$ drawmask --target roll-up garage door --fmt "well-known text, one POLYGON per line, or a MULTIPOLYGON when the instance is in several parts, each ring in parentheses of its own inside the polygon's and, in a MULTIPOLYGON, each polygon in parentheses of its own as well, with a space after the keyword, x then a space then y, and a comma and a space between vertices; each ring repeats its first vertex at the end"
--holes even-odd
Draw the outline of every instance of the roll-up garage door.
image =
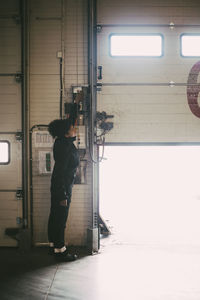
POLYGON ((104 111, 115 116, 114 121, 114 128, 107 136, 107 142, 117 143, 122 142, 128 143, 135 142, 200 142, 200 127, 198 98, 200 89, 198 76, 200 68, 200 48, 199 44, 200 34, 200 3, 196 1, 148 1, 104 1, 98 1, 97 50, 98 78, 98 94, 97 99, 98 111, 104 111), (196 52, 192 50, 192 37, 194 37, 194 47, 196 52))
POLYGON ((20 1, 14 0, 0 2, 0 89, 0 246, 15 246, 17 242, 5 234, 5 228, 16 228, 21 227, 22 217, 22 197, 23 193, 22 188, 22 143, 21 139, 22 133, 21 110, 21 33, 20 10, 20 1))

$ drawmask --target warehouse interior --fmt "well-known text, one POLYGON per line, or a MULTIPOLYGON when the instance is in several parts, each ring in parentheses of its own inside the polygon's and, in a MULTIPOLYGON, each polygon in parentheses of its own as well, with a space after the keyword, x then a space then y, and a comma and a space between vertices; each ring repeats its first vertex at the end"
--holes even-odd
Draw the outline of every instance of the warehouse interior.
POLYGON ((0 0, 0 264, 0 299, 42 299, 105 300, 110 299, 165 300, 200 300, 199 280, 200 276, 200 224, 199 215, 200 205, 199 168, 200 134, 199 74, 200 70, 200 4, 198 0, 109 0, 0 0), (47 254, 48 245, 47 226, 50 207, 50 183, 54 162, 52 149, 54 141, 48 131, 48 124, 55 119, 67 119, 73 112, 73 105, 77 105, 77 136, 75 144, 80 156, 80 164, 73 189, 71 205, 65 233, 66 244, 72 253, 78 253, 78 258, 75 262, 59 263, 47 254))

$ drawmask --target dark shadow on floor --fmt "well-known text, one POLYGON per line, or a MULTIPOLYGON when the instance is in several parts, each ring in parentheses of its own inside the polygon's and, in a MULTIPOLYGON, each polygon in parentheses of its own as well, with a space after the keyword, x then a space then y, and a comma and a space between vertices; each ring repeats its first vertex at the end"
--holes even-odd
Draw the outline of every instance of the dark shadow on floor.
MULTIPOLYGON (((16 248, 0 248, 0 300, 13 299, 13 300, 20 299, 45 299, 45 296, 53 280, 56 271, 59 265, 52 255, 48 255, 48 248, 33 248, 28 252, 25 253, 21 252, 16 248)), ((85 256, 85 253, 79 249, 78 253, 79 259, 85 256)), ((76 252, 73 248, 71 252, 76 252)))

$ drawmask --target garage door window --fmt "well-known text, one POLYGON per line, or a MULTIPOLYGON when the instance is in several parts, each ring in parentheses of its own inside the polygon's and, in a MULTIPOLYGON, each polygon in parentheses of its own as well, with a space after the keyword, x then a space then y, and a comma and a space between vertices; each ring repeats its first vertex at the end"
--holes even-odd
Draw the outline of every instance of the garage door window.
POLYGON ((110 54, 111 56, 115 56, 142 57, 161 57, 163 54, 163 37, 161 34, 151 35, 147 35, 131 34, 125 35, 111 34, 110 37, 110 54))
POLYGON ((10 143, 7 141, 0 141, 0 164, 9 164, 10 160, 10 143))
POLYGON ((200 34, 192 35, 191 33, 190 35, 186 34, 182 34, 181 37, 181 55, 185 57, 199 57, 200 55, 200 34))

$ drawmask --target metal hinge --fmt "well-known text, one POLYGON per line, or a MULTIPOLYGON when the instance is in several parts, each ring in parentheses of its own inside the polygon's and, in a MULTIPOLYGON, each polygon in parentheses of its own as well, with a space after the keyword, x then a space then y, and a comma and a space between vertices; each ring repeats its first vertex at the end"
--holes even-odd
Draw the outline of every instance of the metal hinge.
POLYGON ((170 22, 169 27, 172 31, 175 27, 175 24, 172 22, 170 22))
POLYGON ((102 89, 102 83, 97 83, 96 85, 96 89, 97 91, 101 91, 102 89))
POLYGON ((102 26, 101 25, 97 25, 96 28, 97 33, 100 33, 102 30, 102 26))
POLYGON ((94 228, 97 228, 98 226, 98 216, 97 212, 94 212, 94 220, 93 218, 94 224, 94 228))
POLYGON ((24 137, 23 132, 17 132, 15 136, 17 141, 23 141, 23 135, 24 137))
POLYGON ((16 198, 17 200, 21 200, 23 197, 23 190, 22 189, 18 189, 16 192, 16 198))
POLYGON ((23 219, 21 217, 17 217, 16 220, 16 222, 18 225, 23 223, 23 219))
POLYGON ((16 72, 15 79, 17 83, 21 83, 22 81, 23 74, 21 73, 17 73, 16 72))

